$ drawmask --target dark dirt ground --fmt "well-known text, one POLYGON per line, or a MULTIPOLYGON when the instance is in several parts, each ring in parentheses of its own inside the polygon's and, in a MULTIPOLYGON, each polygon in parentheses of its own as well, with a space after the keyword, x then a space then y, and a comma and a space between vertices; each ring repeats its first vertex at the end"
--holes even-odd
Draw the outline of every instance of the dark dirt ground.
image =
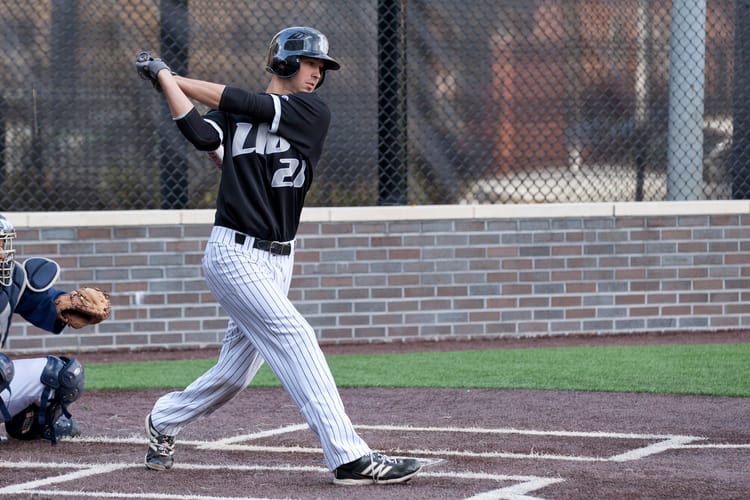
MULTIPOLYGON (((82 436, 57 443, 8 441, 0 444, 0 498, 122 497, 133 498, 384 498, 388 499, 521 498, 577 499, 606 498, 745 499, 750 491, 750 398, 514 390, 416 389, 340 389, 351 420, 371 446, 391 454, 419 457, 425 464, 419 475, 406 485, 343 487, 332 484, 314 435, 304 426, 265 436, 254 433, 304 424, 299 412, 282 389, 248 389, 215 413, 187 427, 178 437, 175 468, 167 472, 146 471, 142 464, 145 448, 142 420, 163 390, 127 391, 86 391, 71 409, 83 428, 82 436)), ((578 337, 334 345, 323 346, 327 354, 545 347, 628 344, 750 342, 750 332, 727 332, 578 337)), ((88 362, 216 357, 216 349, 193 350, 85 353, 75 355, 84 365, 88 362)))

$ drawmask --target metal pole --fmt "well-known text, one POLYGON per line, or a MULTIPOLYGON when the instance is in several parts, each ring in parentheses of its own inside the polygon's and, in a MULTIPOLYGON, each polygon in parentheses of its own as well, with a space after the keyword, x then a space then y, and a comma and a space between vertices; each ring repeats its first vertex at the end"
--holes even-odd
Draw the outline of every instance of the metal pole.
MULTIPOLYGON (((159 125, 159 148, 161 209, 181 209, 186 207, 188 202, 188 176, 187 143, 171 119, 167 104, 162 99, 160 116, 163 117, 159 125)), ((188 0, 160 0, 160 55, 173 71, 183 75, 187 73, 188 67, 189 32, 188 0)))
POLYGON ((748 71, 750 67, 750 28, 748 24, 750 20, 750 0, 737 0, 735 21, 734 66, 734 76, 732 105, 733 121, 733 131, 731 157, 732 199, 750 199, 750 75, 748 71))
MULTIPOLYGON (((637 8, 636 22, 637 48, 637 58, 635 78, 635 122, 636 138, 646 137, 649 118, 649 77, 651 69, 650 52, 651 22, 650 24, 649 10, 650 0, 639 0, 637 8)), ((635 201, 643 201, 645 179, 647 150, 643 146, 638 148, 635 158, 636 174, 636 180, 635 201)))
POLYGON ((670 53, 669 119, 668 150, 667 200, 697 200, 703 198, 703 135, 705 44, 706 0, 673 0, 672 5, 672 15, 670 53))
POLYGON ((405 157, 406 143, 406 123, 404 81, 402 14, 400 0, 378 0, 378 171, 379 181, 378 204, 383 205, 401 205, 407 203, 407 181, 405 157))

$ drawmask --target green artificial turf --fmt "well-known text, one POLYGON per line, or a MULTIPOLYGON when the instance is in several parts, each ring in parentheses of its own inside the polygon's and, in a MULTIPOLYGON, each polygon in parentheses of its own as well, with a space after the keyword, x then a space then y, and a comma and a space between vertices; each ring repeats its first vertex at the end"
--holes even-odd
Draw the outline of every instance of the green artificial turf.
MULTIPOLYGON (((340 355, 327 357, 338 387, 514 388, 534 389, 691 394, 726 396, 750 396, 750 343, 734 344, 662 345, 610 347, 581 347, 362 355, 340 355)), ((180 360, 171 361, 116 363, 89 363, 85 365, 87 389, 183 388, 213 365, 215 360, 180 360)), ((250 386, 259 387, 280 385, 265 365, 250 386)))

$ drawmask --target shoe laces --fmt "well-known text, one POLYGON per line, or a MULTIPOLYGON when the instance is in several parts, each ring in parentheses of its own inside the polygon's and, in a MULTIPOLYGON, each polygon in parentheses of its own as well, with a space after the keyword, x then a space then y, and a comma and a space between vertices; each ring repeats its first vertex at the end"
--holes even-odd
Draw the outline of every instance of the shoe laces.
POLYGON ((387 475, 393 467, 397 465, 399 461, 381 453, 375 452, 370 452, 370 464, 366 470, 366 473, 371 476, 374 483, 378 483, 380 481, 381 477, 387 475))
POLYGON ((175 440, 174 436, 159 434, 151 423, 149 429, 150 446, 160 455, 163 456, 172 455, 174 451, 175 440))
POLYGON ((371 461, 385 464, 390 465, 395 465, 398 463, 398 459, 390 457, 382 453, 376 452, 371 452, 370 457, 371 461))
POLYGON ((159 455, 163 456, 172 455, 174 451, 175 440, 173 436, 162 435, 158 435, 151 440, 154 445, 155 450, 159 455))

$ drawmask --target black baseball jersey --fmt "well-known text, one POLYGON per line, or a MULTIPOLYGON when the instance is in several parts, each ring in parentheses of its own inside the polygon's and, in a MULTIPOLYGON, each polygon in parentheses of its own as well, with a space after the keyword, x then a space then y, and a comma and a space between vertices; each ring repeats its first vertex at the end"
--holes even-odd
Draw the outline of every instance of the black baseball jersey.
POLYGON ((222 97, 220 109, 208 112, 203 118, 214 123, 221 136, 221 142, 224 147, 222 173, 217 201, 215 225, 227 227, 261 239, 276 241, 289 241, 295 238, 305 198, 313 179, 313 171, 320 157, 330 121, 330 112, 326 104, 314 93, 301 93, 288 95, 252 94, 229 86, 222 97))

